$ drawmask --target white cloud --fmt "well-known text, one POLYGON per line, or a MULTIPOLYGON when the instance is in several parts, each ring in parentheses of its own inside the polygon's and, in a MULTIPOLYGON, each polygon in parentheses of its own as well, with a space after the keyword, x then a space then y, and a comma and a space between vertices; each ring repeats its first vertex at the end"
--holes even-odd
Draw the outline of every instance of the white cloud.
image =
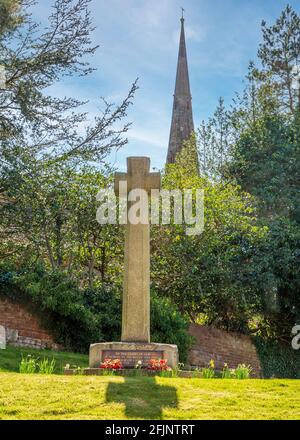
MULTIPOLYGON (((199 43, 205 40, 208 31, 206 27, 201 26, 197 27, 189 25, 185 25, 185 35, 186 41, 193 41, 199 43)), ((172 39, 173 43, 177 48, 179 43, 180 35, 180 30, 179 26, 178 29, 172 32, 172 39)))
POLYGON ((168 131, 165 130, 167 129, 162 130, 152 131, 152 130, 133 128, 128 133, 128 139, 143 143, 145 143, 161 149, 166 147, 168 136, 168 131))

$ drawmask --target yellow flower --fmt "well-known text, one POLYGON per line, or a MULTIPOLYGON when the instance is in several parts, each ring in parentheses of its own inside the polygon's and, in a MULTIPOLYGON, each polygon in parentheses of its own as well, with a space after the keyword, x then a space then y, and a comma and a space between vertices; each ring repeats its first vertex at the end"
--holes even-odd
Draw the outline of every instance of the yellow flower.
POLYGON ((211 359, 209 364, 210 368, 215 368, 215 364, 213 359, 211 359))

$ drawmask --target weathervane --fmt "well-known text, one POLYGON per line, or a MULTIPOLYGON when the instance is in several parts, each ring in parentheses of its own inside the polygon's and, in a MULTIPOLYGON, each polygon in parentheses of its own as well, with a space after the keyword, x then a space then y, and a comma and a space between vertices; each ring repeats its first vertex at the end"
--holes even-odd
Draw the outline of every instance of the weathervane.
POLYGON ((181 6, 182 15, 181 19, 183 20, 184 19, 184 15, 185 9, 182 7, 181 6))

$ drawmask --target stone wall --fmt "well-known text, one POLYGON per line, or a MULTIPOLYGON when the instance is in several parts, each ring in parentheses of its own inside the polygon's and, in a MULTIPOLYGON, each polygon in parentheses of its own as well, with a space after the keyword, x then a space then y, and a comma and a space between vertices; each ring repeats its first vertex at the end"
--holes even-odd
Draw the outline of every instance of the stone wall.
POLYGON ((44 329, 42 327, 39 319, 29 307, 13 302, 9 300, 0 298, 0 325, 4 326, 6 330, 7 343, 18 346, 25 346, 35 348, 44 348, 59 349, 59 347, 54 341, 51 335, 44 329))
POLYGON ((222 370, 224 363, 227 363, 230 368, 234 368, 239 364, 243 363, 247 365, 250 364, 253 369, 253 376, 259 377, 261 374, 261 369, 259 359, 254 345, 249 336, 244 335, 232 332, 228 332, 208 326, 201 326, 196 324, 192 324, 189 329, 189 333, 195 337, 196 341, 189 353, 188 362, 191 366, 206 367, 212 358, 215 362, 216 370, 222 370))

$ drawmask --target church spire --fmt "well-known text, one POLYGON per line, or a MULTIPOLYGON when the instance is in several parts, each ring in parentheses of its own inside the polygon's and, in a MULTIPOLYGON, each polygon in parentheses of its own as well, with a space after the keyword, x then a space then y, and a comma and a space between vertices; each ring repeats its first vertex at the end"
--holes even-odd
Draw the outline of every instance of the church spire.
POLYGON ((188 69, 186 48, 185 39, 183 10, 182 9, 181 25, 181 29, 178 59, 176 79, 171 127, 167 158, 167 163, 174 163, 175 161, 176 154, 181 150, 183 141, 189 138, 194 129, 192 109, 192 101, 190 89, 188 69))

